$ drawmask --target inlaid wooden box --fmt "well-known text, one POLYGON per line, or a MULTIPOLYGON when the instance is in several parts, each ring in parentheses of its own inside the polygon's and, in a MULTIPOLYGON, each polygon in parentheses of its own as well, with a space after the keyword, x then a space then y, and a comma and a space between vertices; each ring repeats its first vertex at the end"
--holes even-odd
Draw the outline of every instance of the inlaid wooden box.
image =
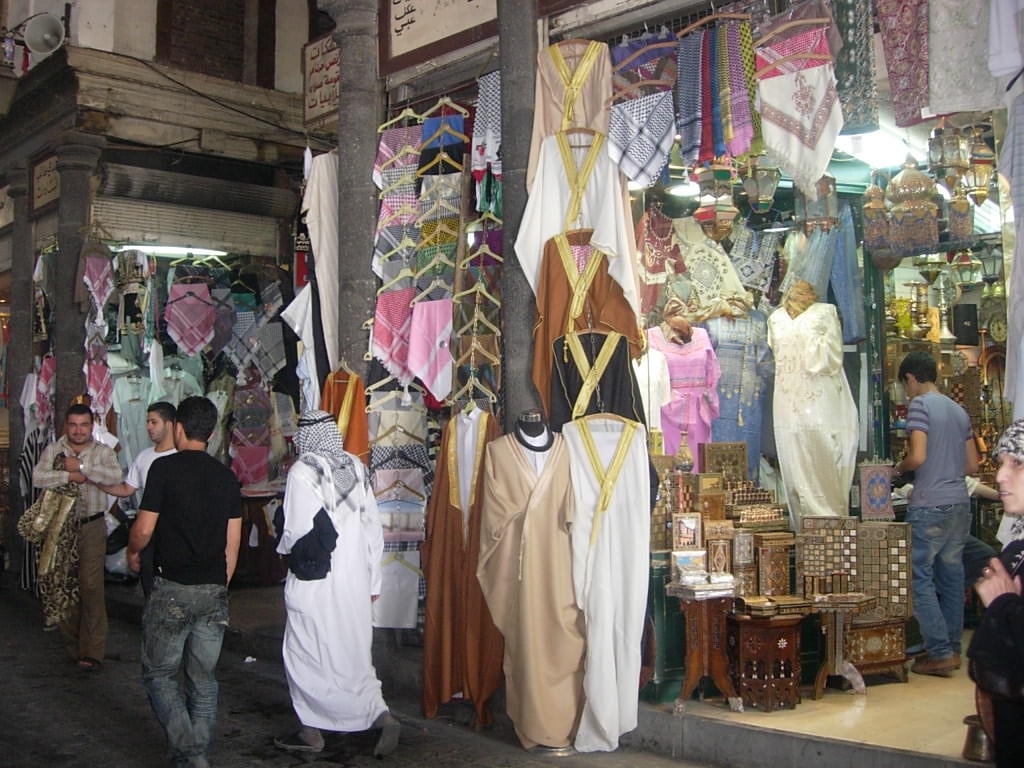
POLYGON ((866 621, 859 617, 847 626, 844 641, 844 657, 852 663, 862 675, 879 674, 891 674, 901 681, 906 683, 907 675, 905 663, 906 657, 906 623, 904 619, 890 619, 866 621))
POLYGON ((724 480, 728 482, 747 479, 747 442, 734 442, 706 443, 699 446, 700 464, 703 472, 721 474, 724 480))
POLYGON ((785 532, 755 534, 754 540, 758 574, 759 595, 787 595, 791 593, 789 574, 790 549, 794 542, 794 534, 785 532))

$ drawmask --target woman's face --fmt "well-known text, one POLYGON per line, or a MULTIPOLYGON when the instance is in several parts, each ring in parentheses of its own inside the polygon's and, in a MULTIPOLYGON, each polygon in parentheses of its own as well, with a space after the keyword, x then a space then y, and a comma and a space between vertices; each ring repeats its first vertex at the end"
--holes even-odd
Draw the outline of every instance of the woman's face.
POLYGON ((1006 453, 1002 453, 997 456, 999 467, 996 475, 1000 496, 1005 513, 1014 516, 1024 516, 1024 462, 1006 453))

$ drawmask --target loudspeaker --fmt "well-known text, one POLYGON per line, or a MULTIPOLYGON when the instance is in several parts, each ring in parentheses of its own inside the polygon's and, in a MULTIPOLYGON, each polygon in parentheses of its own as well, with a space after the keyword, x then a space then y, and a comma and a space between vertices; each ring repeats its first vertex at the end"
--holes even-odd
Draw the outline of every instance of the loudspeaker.
POLYGON ((49 14, 43 13, 28 21, 24 28, 23 39, 26 46, 31 52, 38 54, 48 54, 58 49, 63 43, 65 39, 65 32, 63 22, 58 18, 49 14))
POLYGON ((979 342, 978 323, 978 305, 969 303, 955 305, 953 309, 953 332, 956 337, 956 343, 962 345, 977 346, 979 342))

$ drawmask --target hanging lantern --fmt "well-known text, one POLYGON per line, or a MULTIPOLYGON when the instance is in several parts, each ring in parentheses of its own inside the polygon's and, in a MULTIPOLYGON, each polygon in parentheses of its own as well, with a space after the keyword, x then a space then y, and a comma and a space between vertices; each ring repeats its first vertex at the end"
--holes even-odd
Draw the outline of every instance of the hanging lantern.
POLYGON ((928 167, 938 181, 944 184, 949 191, 953 192, 958 182, 967 170, 970 157, 968 142, 956 127, 947 127, 943 117, 932 131, 928 143, 928 167))
POLYGON ((973 255, 973 251, 969 249, 963 249, 957 253, 952 262, 951 267, 956 277, 957 283, 962 286, 968 286, 980 284, 983 280, 984 268, 982 261, 973 255))
POLYGON ((974 207, 968 199, 962 185, 957 185, 952 198, 947 202, 947 227, 951 240, 958 242, 970 240, 973 235, 974 207))
POLYGON ((795 219, 803 224, 807 232, 817 227, 827 230, 834 226, 838 225, 839 215, 838 206, 839 202, 835 177, 825 173, 815 185, 817 195, 816 199, 811 199, 804 195, 798 188, 794 188, 794 201, 795 219))
POLYGON ((718 198, 727 195, 732 197, 732 190, 736 180, 736 170, 731 158, 722 157, 714 159, 710 165, 696 169, 695 173, 696 179, 700 187, 700 196, 711 196, 718 198))
POLYGON ((933 201, 936 185, 931 177, 917 169, 917 163, 909 154, 902 170, 891 181, 886 191, 886 199, 892 205, 889 217, 889 245, 894 254, 905 254, 917 250, 936 250, 938 245, 938 207, 933 201))
POLYGON ((742 183, 751 211, 757 214, 763 214, 771 211, 775 194, 782 175, 781 171, 774 167, 763 167, 758 164, 757 157, 753 156, 742 178, 742 183))
POLYGON ((972 139, 970 147, 970 161, 963 180, 969 197, 979 207, 988 197, 988 191, 995 169, 995 153, 984 140, 982 127, 974 126, 972 130, 972 139))
POLYGON ((885 201, 885 194, 883 190, 876 182, 875 174, 872 173, 871 180, 864 193, 862 209, 863 217, 864 244, 873 253, 888 249, 888 211, 885 201))

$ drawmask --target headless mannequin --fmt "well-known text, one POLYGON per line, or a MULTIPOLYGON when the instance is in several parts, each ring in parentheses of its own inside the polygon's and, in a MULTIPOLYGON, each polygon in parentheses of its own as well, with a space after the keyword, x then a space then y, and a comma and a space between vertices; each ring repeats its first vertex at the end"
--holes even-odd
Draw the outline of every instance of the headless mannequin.
POLYGON ((531 409, 522 412, 517 419, 514 432, 516 438, 526 449, 537 452, 543 452, 549 450, 553 443, 553 434, 545 422, 541 411, 537 409, 531 409))
POLYGON ((794 283, 788 292, 784 301, 784 305, 789 316, 794 319, 804 312, 808 307, 817 302, 818 298, 817 294, 813 286, 807 281, 801 279, 794 283))

